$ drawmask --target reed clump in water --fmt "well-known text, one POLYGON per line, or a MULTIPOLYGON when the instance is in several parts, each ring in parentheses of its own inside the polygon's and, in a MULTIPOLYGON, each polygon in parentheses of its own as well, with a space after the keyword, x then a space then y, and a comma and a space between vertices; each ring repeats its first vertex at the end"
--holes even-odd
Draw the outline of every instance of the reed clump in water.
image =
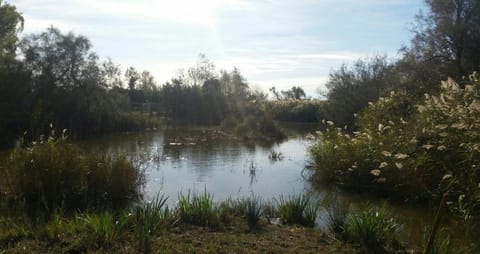
POLYGON ((52 136, 47 138, 41 138, 33 143, 18 147, 11 152, 6 161, 0 169, 2 177, 0 188, 4 194, 4 199, 24 207, 28 212, 36 214, 41 213, 47 214, 59 209, 66 211, 74 211, 91 209, 124 207, 141 196, 141 187, 144 181, 144 174, 137 168, 124 156, 115 156, 82 151, 78 146, 68 142, 66 136, 58 138, 52 136))

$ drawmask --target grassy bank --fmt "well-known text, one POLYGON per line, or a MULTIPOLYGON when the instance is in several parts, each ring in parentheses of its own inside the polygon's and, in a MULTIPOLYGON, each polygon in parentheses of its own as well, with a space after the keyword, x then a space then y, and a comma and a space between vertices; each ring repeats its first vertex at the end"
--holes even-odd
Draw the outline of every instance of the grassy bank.
POLYGON ((341 213, 333 207, 326 208, 328 216, 322 219, 330 225, 325 232, 314 229, 313 225, 305 222, 311 215, 310 207, 321 208, 305 196, 282 197, 283 201, 264 202, 258 197, 231 199, 217 203, 212 201, 212 195, 208 193, 198 194, 187 194, 178 196, 179 202, 171 210, 166 204, 167 197, 159 196, 151 202, 139 204, 135 207, 125 209, 86 211, 68 214, 59 209, 47 217, 32 221, 29 217, 18 214, 14 216, 2 216, 0 220, 0 247, 8 253, 40 252, 42 253, 77 252, 160 253, 216 253, 220 252, 251 253, 408 253, 409 249, 403 247, 398 237, 400 225, 380 208, 371 208, 365 211, 341 213), (282 224, 272 223, 277 218, 282 224))

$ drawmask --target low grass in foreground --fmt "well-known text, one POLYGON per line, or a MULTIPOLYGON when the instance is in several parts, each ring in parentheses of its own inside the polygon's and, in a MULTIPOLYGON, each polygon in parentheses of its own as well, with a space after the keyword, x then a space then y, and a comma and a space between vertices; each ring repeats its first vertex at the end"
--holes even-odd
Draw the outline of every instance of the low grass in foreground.
MULTIPOLYGON (((8 253, 66 253, 104 252, 113 253, 226 253, 388 253, 410 253, 415 248, 418 254, 422 247, 406 249, 399 239, 400 224, 393 218, 388 217, 383 209, 374 207, 359 211, 346 211, 338 216, 326 215, 326 220, 333 224, 324 232, 312 228, 308 218, 316 218, 316 206, 304 196, 285 198, 276 206, 265 202, 254 196, 248 198, 232 199, 216 204, 212 200, 212 195, 205 193, 198 195, 179 196, 180 200, 175 208, 170 211, 166 205, 166 197, 159 195, 153 201, 144 203, 130 209, 86 211, 75 214, 57 211, 50 216, 45 216, 36 221, 29 220, 27 216, 13 215, 0 217, 0 248, 8 253), (282 218, 284 224, 272 224, 269 220, 271 216, 284 216, 289 213, 290 219, 282 218)), ((443 253, 449 243, 439 239, 434 246, 438 253, 443 253)), ((337 208, 326 208, 333 212, 337 208)))

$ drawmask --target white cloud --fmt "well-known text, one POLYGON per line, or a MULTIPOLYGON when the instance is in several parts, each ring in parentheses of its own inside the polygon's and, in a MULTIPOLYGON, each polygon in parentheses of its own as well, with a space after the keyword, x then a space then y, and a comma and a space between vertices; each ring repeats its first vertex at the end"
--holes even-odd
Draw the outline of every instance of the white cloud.
POLYGON ((174 76, 178 69, 194 65, 197 53, 204 53, 217 65, 217 69, 238 67, 251 84, 257 83, 267 88, 275 85, 284 90, 294 85, 302 85, 310 95, 323 84, 329 72, 343 64, 384 51, 396 57, 395 51, 401 44, 406 34, 398 30, 398 23, 405 24, 399 17, 405 16, 405 9, 413 9, 417 0, 394 0, 390 1, 372 0, 359 1, 345 0, 171 0, 10 0, 26 18, 25 33, 38 32, 53 24, 65 32, 71 30, 78 34, 84 34, 90 39, 96 52, 102 57, 110 56, 123 67, 134 66, 139 70, 148 69, 162 83, 174 76), (396 14, 402 8, 402 14, 396 14))

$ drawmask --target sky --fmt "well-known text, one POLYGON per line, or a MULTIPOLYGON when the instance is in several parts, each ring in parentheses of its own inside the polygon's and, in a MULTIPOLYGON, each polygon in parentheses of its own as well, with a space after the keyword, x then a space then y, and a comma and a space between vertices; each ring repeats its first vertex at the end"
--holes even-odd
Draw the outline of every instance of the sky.
POLYGON ((386 54, 393 59, 398 56, 398 48, 409 43, 415 15, 424 7, 423 0, 167 0, 11 0, 6 2, 15 5, 25 18, 24 34, 40 32, 51 26, 88 37, 93 46, 93 50, 103 59, 109 57, 123 69, 133 66, 138 70, 148 70, 154 75, 158 83, 162 84, 175 76, 178 70, 194 66, 200 53, 215 63, 217 70, 237 67, 252 87, 260 88, 266 91, 273 86, 283 91, 293 86, 302 86, 309 96, 318 97, 318 90, 323 90, 329 74, 343 64, 353 63, 357 59, 371 57, 377 54, 386 54))

